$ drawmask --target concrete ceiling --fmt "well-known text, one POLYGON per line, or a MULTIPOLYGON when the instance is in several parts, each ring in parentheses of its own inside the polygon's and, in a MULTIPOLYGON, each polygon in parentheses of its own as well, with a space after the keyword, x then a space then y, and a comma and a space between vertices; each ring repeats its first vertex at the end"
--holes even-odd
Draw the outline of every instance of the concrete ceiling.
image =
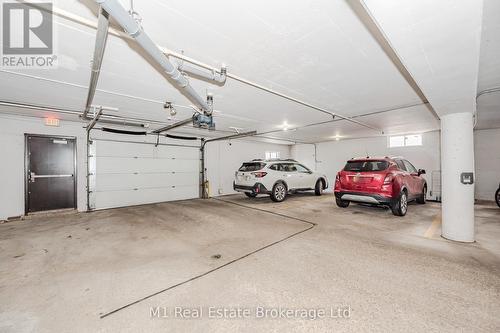
MULTIPOLYGON (((297 98, 379 128, 386 133, 420 132, 439 129, 439 122, 412 87, 354 11, 349 1, 313 0, 236 1, 134 0, 134 9, 141 14, 143 28, 157 44, 218 68, 223 63, 227 64, 229 72, 297 98)), ((193 78, 190 83, 202 95, 211 91, 214 95, 217 129, 225 133, 233 127, 264 132, 270 136, 304 142, 326 141, 336 136, 348 138, 381 135, 377 131, 345 121, 324 122, 332 120, 328 115, 229 79, 222 88, 193 78), (315 123, 324 123, 300 129, 277 132, 285 126, 291 129, 315 123)), ((121 116, 143 118, 156 121, 170 122, 191 116, 190 102, 168 83, 133 42, 111 35, 108 40, 94 104, 117 107, 121 116), (162 107, 166 100, 175 103, 178 114, 173 120, 162 107)), ((0 99, 82 110, 85 104, 96 30, 71 19, 55 16, 59 68, 48 70, 0 70, 0 99)), ((96 22, 97 5, 91 0, 69 1, 55 1, 56 7, 90 22, 96 22)), ((494 64, 497 75, 488 74, 494 82, 499 75, 498 60, 492 53, 498 54, 498 41, 493 41, 481 55, 481 66, 483 61, 494 64)), ((420 5, 421 16, 434 5, 429 2, 413 2, 420 5)), ((455 5, 456 12, 439 12, 451 22, 461 9, 455 5)), ((427 48, 434 50, 431 30, 419 39, 430 39, 427 48)), ((498 23, 500 14, 498 10, 485 18, 498 23)), ((498 28, 497 23, 488 28, 491 41, 498 28)), ((445 46, 436 48, 437 53, 447 51, 445 46)), ((469 71, 464 69, 463 78, 471 76, 469 71)), ((122 4, 128 9, 130 1, 122 0, 122 4)), ((500 121, 500 116, 489 114, 496 121, 500 121)), ((414 57, 421 56, 420 49, 416 49, 414 57)), ((464 16, 465 22, 478 21, 464 16)), ((490 73, 489 69, 481 69, 479 73, 490 73)), ((403 23, 400 18, 390 24, 403 23)), ((446 61, 448 53, 440 57, 446 61)), ((186 127, 183 131, 194 132, 186 127)))
POLYGON ((478 121, 477 128, 500 128, 500 31, 500 1, 494 0, 484 0, 483 17, 479 70, 479 77, 477 98, 478 116, 478 121))
POLYGON ((364 4, 411 74, 437 113, 441 116, 449 113, 466 112, 474 113, 476 107, 475 102, 479 65, 479 57, 482 22, 482 10, 481 1, 475 0, 467 0, 458 2, 454 0, 432 0, 410 1, 389 0, 385 1, 363 0, 364 4))

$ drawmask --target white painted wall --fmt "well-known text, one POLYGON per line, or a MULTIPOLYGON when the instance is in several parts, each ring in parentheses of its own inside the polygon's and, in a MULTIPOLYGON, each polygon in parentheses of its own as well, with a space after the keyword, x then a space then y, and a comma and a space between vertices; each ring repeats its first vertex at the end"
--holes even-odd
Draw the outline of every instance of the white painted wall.
MULTIPOLYGON (((85 176, 86 168, 86 134, 83 123, 60 120, 60 127, 51 127, 45 126, 42 118, 9 115, 0 113, 0 220, 24 214, 24 133, 35 134, 70 136, 76 137, 77 147, 77 207, 79 211, 86 211, 86 180, 85 176)), ((229 144, 226 140, 207 144, 206 165, 208 169, 208 175, 213 193, 217 193, 221 187, 223 194, 233 193, 232 184, 234 173, 242 162, 255 158, 264 158, 265 151, 280 151, 281 157, 286 158, 290 156, 290 146, 249 141, 233 140, 229 144)), ((91 135, 95 138, 117 139, 122 140, 148 142, 155 142, 155 137, 151 136, 145 137, 136 137, 104 133, 100 131, 93 131, 91 135)), ((198 145, 199 142, 176 140, 161 138, 162 142, 181 144, 198 145)))
POLYGON ((1 158, 0 169, 0 220, 15 216, 24 215, 24 164, 25 142, 24 133, 35 134, 68 136, 72 136, 76 137, 77 155, 77 206, 79 211, 84 211, 86 207, 86 196, 85 187, 86 183, 85 174, 86 167, 85 162, 86 145, 85 144, 85 132, 81 123, 60 121, 60 127, 48 127, 43 125, 43 119, 31 117, 19 117, 8 115, 0 114, 0 154, 1 158))
POLYGON ((474 141, 475 157, 475 198, 483 200, 494 200, 494 194, 500 183, 500 129, 489 129, 487 130, 479 130, 475 131, 474 141))
POLYGON ((307 167, 312 170, 317 171, 318 164, 315 161, 315 150, 313 144, 302 144, 296 145, 291 146, 291 154, 292 158, 297 158, 301 163, 307 167))
MULTIPOLYGON (((0 114, 0 185, 0 219, 24 214, 24 133, 69 136, 75 136, 77 140, 77 205, 79 212, 86 209, 85 173, 86 167, 86 158, 85 131, 82 123, 62 121, 60 127, 48 127, 43 124, 43 119, 0 114)), ((440 143, 439 132, 428 132, 423 135, 423 145, 419 147, 387 148, 387 137, 369 138, 317 143, 317 170, 326 174, 331 185, 337 171, 343 167, 346 161, 352 157, 368 155, 372 156, 399 155, 404 156, 418 168, 427 169, 427 178, 430 183, 431 170, 439 170, 440 143)), ((243 162, 256 158, 265 158, 265 151, 279 151, 282 158, 294 157, 312 169, 315 168, 313 144, 291 146, 266 143, 244 139, 208 143, 206 158, 207 176, 210 183, 211 195, 226 194, 234 193, 232 187, 234 173, 243 162)), ((492 200, 500 179, 500 129, 475 131, 476 199, 492 200)), ((142 141, 146 139, 120 135, 114 138, 142 141)), ((96 136, 110 135, 94 131, 96 136)), ((148 137, 147 142, 155 139, 148 137)))
MULTIPOLYGON (((387 137, 381 137, 354 139, 317 143, 317 171, 324 173, 327 175, 331 190, 337 172, 343 168, 347 160, 353 157, 374 156, 403 156, 411 162, 417 168, 425 169, 427 173, 424 177, 427 179, 430 190, 431 186, 431 172, 435 170, 440 170, 440 143, 439 132, 429 132, 423 134, 422 141, 422 146, 408 147, 389 148, 388 145, 387 137)), ((314 145, 298 145, 292 148, 292 157, 314 169, 314 145)))
POLYGON ((242 163, 259 158, 265 159, 265 151, 276 151, 280 152, 280 158, 290 158, 290 145, 283 145, 259 142, 246 139, 239 140, 223 141, 217 141, 212 143, 208 143, 206 147, 206 158, 207 178, 209 182, 211 196, 216 196, 234 193, 233 188, 234 173, 238 170, 242 163))
MULTIPOLYGON (((417 168, 424 168, 427 172, 426 178, 429 184, 429 190, 431 183, 431 171, 440 169, 440 131, 423 133, 423 145, 419 147, 388 148, 386 137, 368 138, 325 142, 317 144, 317 160, 317 170, 326 174, 331 184, 334 179, 336 172, 342 168, 347 160, 353 157, 370 155, 371 156, 403 156, 413 163, 417 168)), ((500 129, 474 130, 475 170, 475 199, 488 200, 494 200, 494 194, 500 182, 500 129)), ((291 148, 292 157, 304 163, 314 169, 314 145, 296 145, 291 148)))

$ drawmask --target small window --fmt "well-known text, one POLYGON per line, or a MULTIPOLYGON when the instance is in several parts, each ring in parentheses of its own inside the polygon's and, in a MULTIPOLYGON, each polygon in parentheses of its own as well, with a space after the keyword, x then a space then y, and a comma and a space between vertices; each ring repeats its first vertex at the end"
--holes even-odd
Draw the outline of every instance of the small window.
POLYGON ((408 135, 410 136, 405 136, 405 146, 421 146, 422 144, 422 135, 408 135))
POLYGON ((391 148, 398 147, 402 147, 405 145, 405 141, 404 136, 392 136, 390 137, 389 138, 389 147, 391 148))
POLYGON ((265 155, 265 159, 268 160, 275 159, 279 159, 280 157, 280 152, 266 152, 265 155))
POLYGON ((389 147, 392 148, 410 146, 421 146, 422 144, 422 135, 418 134, 418 135, 395 136, 390 136, 389 139, 389 147))

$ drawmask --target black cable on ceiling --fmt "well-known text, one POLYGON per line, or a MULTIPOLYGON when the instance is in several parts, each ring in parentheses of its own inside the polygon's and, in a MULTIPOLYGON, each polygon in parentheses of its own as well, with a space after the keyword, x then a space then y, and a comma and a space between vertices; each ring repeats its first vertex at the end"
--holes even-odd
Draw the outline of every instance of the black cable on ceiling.
POLYGON ((101 130, 105 132, 115 133, 117 134, 136 135, 147 135, 147 132, 143 131, 132 131, 116 129, 104 127, 102 127, 101 130))
POLYGON ((180 136, 168 134, 165 134, 166 137, 169 138, 183 140, 198 140, 198 138, 196 137, 180 136))

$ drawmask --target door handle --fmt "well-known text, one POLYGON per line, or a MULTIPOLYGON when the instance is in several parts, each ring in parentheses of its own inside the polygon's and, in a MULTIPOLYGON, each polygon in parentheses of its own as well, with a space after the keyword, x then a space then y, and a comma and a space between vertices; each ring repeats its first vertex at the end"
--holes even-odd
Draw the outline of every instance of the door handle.
POLYGON ((58 178, 73 177, 73 174, 66 174, 48 175, 38 175, 33 172, 30 172, 29 179, 31 182, 35 182, 35 179, 38 178, 58 178))

